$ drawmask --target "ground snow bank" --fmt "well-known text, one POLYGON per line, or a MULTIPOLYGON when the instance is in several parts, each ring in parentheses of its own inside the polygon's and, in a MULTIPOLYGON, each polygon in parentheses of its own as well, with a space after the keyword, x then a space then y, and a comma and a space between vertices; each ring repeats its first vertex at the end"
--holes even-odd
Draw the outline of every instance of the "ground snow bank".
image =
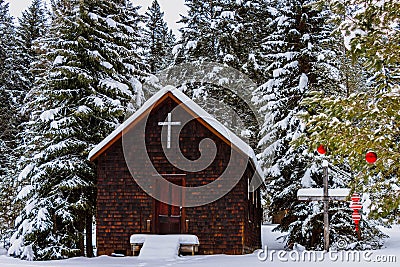
MULTIPOLYGON (((325 266, 323 267, 338 266, 365 267, 369 266, 373 267, 398 266, 396 262, 387 263, 377 262, 367 262, 363 260, 356 262, 331 261, 327 256, 323 262, 305 261, 295 262, 291 260, 284 262, 279 261, 276 257, 272 262, 268 259, 265 261, 260 261, 257 256, 257 252, 252 254, 235 256, 225 255, 193 256, 188 256, 171 259, 149 259, 143 260, 138 257, 122 257, 124 258, 103 256, 90 259, 86 258, 76 258, 59 261, 35 262, 28 262, 8 257, 4 255, 0 256, 0 267, 13 267, 17 266, 26 267, 45 267, 49 266, 66 267, 95 267, 99 266, 120 267, 130 266, 151 267, 189 266, 200 267, 219 267, 223 266, 234 267, 250 266, 259 267, 266 267, 271 266, 278 267, 291 265, 311 267, 312 266, 325 266)), ((389 229, 381 229, 391 237, 385 243, 385 248, 371 252, 371 258, 376 260, 376 256, 396 256, 397 262, 400 262, 400 226, 396 225, 389 229)), ((270 250, 278 250, 283 248, 282 241, 275 239, 281 235, 279 232, 271 232, 275 225, 270 225, 262 227, 263 245, 267 245, 270 250)))

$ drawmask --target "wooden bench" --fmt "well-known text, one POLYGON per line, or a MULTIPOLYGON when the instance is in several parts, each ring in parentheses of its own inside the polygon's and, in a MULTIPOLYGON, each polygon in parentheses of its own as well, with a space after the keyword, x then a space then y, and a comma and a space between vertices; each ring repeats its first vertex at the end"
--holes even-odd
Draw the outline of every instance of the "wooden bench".
POLYGON ((191 253, 191 255, 195 255, 195 253, 198 253, 198 249, 199 245, 195 244, 181 244, 180 247, 179 254, 187 253, 191 253))
POLYGON ((132 244, 131 242, 132 253, 133 255, 131 256, 138 256, 143 245, 143 243, 134 243, 132 244))
MULTIPOLYGON (((179 255, 189 253, 192 255, 195 255, 195 253, 198 253, 199 242, 197 236, 193 235, 181 234, 183 235, 177 235, 180 236, 180 242, 179 255)), ((132 251, 133 256, 135 256, 139 255, 141 249, 146 238, 146 234, 136 234, 132 235, 130 240, 132 251)))
MULTIPOLYGON (((184 253, 190 253, 191 255, 195 255, 195 253, 198 253, 198 249, 199 245, 195 244, 181 244, 180 247, 179 253, 180 255, 184 253)), ((132 248, 132 252, 133 256, 138 256, 143 245, 143 243, 133 243, 135 244, 131 244, 132 248)))

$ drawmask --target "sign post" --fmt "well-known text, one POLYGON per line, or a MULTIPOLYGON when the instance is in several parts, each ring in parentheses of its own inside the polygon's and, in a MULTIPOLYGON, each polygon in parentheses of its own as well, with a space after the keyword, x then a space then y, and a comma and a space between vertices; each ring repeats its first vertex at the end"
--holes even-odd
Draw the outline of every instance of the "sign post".
POLYGON ((324 193, 323 197, 324 207, 324 249, 325 251, 329 251, 329 205, 328 184, 328 165, 329 165, 327 160, 324 160, 322 163, 324 175, 323 184, 323 189, 324 193))
MULTIPOLYGON (((334 189, 328 189, 328 170, 329 164, 327 160, 323 160, 322 164, 323 170, 323 188, 304 188, 298 190, 297 195, 298 200, 303 201, 323 201, 324 207, 324 250, 329 252, 329 200, 340 201, 346 201, 351 189, 346 188, 334 189)), ((359 225, 361 219, 361 215, 358 211, 362 209, 362 205, 360 202, 360 196, 356 193, 351 197, 352 201, 350 206, 353 210, 352 218, 354 222, 358 240, 361 240, 361 231, 359 225)), ((373 151, 368 151, 365 156, 365 160, 370 164, 374 164, 377 160, 377 154, 373 151)), ((326 154, 327 150, 323 145, 319 145, 317 152, 321 155, 326 154)))
MULTIPOLYGON (((329 230, 329 201, 332 200, 341 201, 345 201, 350 192, 349 188, 334 189, 328 190, 328 170, 329 164, 327 160, 323 160, 322 164, 323 170, 323 186, 322 191, 317 188, 299 189, 297 195, 299 200, 305 200, 314 201, 316 200, 323 201, 324 219, 324 250, 329 252, 329 241, 330 237, 329 230)), ((327 150, 322 144, 317 148, 317 152, 321 155, 326 154, 327 150)))
MULTIPOLYGON (((323 170, 323 193, 324 213, 324 249, 325 251, 329 251, 329 205, 328 184, 328 168, 329 164, 327 160, 323 160, 322 164, 323 170)), ((324 146, 320 145, 317 149, 318 153, 322 155, 326 155, 326 150, 324 146)))
POLYGON ((324 205, 324 250, 329 251, 329 201, 346 201, 351 190, 349 188, 329 189, 326 193, 325 188, 304 188, 298 190, 297 195, 298 200, 303 201, 323 201, 324 205))

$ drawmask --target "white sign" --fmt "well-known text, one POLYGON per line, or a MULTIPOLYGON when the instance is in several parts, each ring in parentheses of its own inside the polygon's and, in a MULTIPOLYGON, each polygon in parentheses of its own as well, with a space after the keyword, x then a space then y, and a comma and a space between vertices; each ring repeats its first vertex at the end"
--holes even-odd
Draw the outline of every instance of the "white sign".
MULTIPOLYGON (((298 200, 307 201, 313 201, 324 200, 323 188, 302 188, 304 189, 299 189, 297 193, 298 200)), ((341 188, 337 189, 329 189, 328 192, 328 196, 329 200, 344 201, 346 200, 350 193, 350 189, 348 188, 341 188)))

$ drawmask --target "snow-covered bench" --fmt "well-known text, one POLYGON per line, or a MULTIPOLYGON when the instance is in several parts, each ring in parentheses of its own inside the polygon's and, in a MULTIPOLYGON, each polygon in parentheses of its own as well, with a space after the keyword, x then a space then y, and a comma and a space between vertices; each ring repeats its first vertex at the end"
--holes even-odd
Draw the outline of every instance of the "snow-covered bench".
MULTIPOLYGON (((167 235, 170 236, 174 236, 179 238, 179 242, 180 246, 179 250, 179 254, 186 253, 190 253, 193 255, 197 252, 198 252, 199 241, 197 236, 196 235, 184 234, 179 234, 175 235, 167 235)), ((133 234, 130 238, 130 243, 132 247, 132 252, 134 256, 139 254, 140 251, 142 247, 146 240, 146 237, 151 236, 148 234, 133 234)))

